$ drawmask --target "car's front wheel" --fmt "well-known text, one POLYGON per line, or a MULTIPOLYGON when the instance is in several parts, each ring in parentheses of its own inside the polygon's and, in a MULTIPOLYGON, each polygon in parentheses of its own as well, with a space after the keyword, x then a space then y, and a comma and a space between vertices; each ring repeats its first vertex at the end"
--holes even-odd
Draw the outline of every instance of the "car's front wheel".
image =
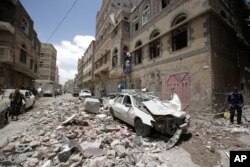
POLYGON ((35 101, 33 101, 31 108, 33 108, 35 104, 35 101))
POLYGON ((149 126, 143 123, 141 119, 140 118, 136 118, 134 123, 136 134, 139 136, 146 137, 150 135, 151 133, 152 128, 149 126))
POLYGON ((114 120, 116 119, 114 113, 113 109, 111 107, 109 110, 111 115, 114 120))

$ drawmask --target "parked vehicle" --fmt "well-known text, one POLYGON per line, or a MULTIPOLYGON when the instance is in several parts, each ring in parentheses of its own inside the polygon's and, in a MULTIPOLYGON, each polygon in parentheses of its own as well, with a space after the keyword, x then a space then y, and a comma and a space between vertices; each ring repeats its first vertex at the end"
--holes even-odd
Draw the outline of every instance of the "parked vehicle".
POLYGON ((52 83, 44 83, 43 86, 43 90, 44 96, 53 96, 54 94, 54 84, 52 83))
POLYGON ((91 91, 86 89, 82 89, 79 93, 79 97, 82 98, 91 97, 92 96, 91 91))
POLYGON ((25 98, 25 109, 30 108, 32 108, 34 106, 35 102, 35 97, 33 93, 31 91, 27 90, 20 90, 20 92, 24 94, 25 98))
POLYGON ((110 112, 113 117, 121 120, 129 124, 134 127, 137 135, 145 137, 150 135, 152 129, 154 129, 162 133, 162 134, 166 134, 174 136, 169 144, 169 148, 173 146, 173 139, 175 144, 177 142, 180 136, 183 132, 187 130, 190 120, 190 116, 183 111, 181 111, 181 103, 177 94, 173 94, 172 100, 166 101, 162 101, 156 97, 144 94, 136 93, 122 93, 114 99, 109 101, 110 105, 110 112))
POLYGON ((34 84, 39 96, 41 97, 44 96, 53 96, 54 94, 55 87, 55 83, 53 81, 47 80, 36 80, 35 79, 34 84))
MULTIPOLYGON (((25 99, 23 102, 21 110, 22 112, 29 108, 32 108, 34 106, 35 102, 35 98, 34 94, 30 91, 29 90, 25 90, 21 89, 20 92, 24 95, 25 99)), ((14 89, 5 89, 4 98, 5 99, 9 99, 10 94, 16 90, 14 89)))
POLYGON ((8 121, 9 116, 10 100, 8 99, 2 98, 4 99, 0 98, 0 125, 3 125, 7 123, 8 121))
POLYGON ((75 98, 76 97, 79 96, 79 88, 75 87, 74 89, 73 87, 72 94, 75 98))

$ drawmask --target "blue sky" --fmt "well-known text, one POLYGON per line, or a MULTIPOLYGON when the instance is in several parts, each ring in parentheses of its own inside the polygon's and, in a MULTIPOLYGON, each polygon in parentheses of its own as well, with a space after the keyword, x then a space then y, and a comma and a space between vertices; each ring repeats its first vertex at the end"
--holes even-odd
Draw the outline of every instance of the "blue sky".
MULTIPOLYGON (((94 39, 95 33, 96 17, 97 11, 101 9, 102 0, 77 0, 77 3, 56 32, 50 39, 48 42, 53 44, 57 50, 57 64, 59 67, 60 83, 64 84, 63 83, 69 79, 73 79, 76 72, 77 74, 77 60, 81 57, 91 41, 94 39)), ((20 0, 26 10, 34 22, 34 27, 36 31, 41 42, 46 42, 56 27, 71 7, 76 0, 20 0)))

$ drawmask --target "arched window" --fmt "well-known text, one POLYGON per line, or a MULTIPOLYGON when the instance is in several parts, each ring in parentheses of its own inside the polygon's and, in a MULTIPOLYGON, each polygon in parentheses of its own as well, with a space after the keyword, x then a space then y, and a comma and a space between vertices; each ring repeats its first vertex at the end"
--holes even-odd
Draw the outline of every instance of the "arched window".
POLYGON ((136 49, 134 53, 134 61, 135 65, 143 63, 142 62, 142 48, 138 48, 143 44, 141 43, 143 42, 139 41, 135 44, 135 49, 136 49))
MULTIPOLYGON (((158 38, 156 39, 151 42, 150 42, 149 46, 150 44, 150 55, 149 53, 150 59, 151 59, 159 56, 160 54, 160 38, 158 38)), ((151 40, 155 38, 160 35, 159 31, 155 31, 151 34, 150 39, 151 40)))
POLYGON ((118 50, 119 49, 115 48, 112 55, 112 68, 113 68, 117 67, 118 63, 118 50))
MULTIPOLYGON (((183 24, 185 25, 182 25, 172 31, 172 50, 175 51, 181 49, 185 47, 187 47, 188 41, 188 28, 187 24, 183 24)), ((174 26, 176 26, 186 20, 187 18, 186 14, 182 13, 183 14, 179 14, 174 20, 172 24, 172 28, 174 26)))
POLYGON ((26 18, 23 18, 22 21, 21 27, 22 31, 26 33, 27 35, 29 32, 29 24, 26 18))
POLYGON ((180 14, 176 17, 172 23, 172 27, 177 25, 182 22, 186 20, 187 18, 186 14, 182 13, 180 14))

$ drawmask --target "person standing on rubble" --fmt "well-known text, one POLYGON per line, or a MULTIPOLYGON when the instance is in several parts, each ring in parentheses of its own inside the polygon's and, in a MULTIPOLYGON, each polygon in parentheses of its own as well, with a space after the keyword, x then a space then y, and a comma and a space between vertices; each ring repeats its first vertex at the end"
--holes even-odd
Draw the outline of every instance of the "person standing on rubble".
POLYGON ((242 109, 244 102, 242 94, 239 91, 238 93, 238 89, 237 87, 233 87, 233 91, 228 94, 228 99, 227 99, 230 109, 230 121, 233 125, 234 121, 235 109, 237 112, 237 122, 238 124, 242 124, 241 118, 242 116, 242 109))
POLYGON ((11 112, 12 118, 13 120, 15 115, 16 116, 16 120, 18 120, 18 117, 20 113, 22 105, 22 101, 25 100, 24 96, 19 90, 19 88, 16 88, 15 91, 10 94, 9 98, 11 101, 11 112))

